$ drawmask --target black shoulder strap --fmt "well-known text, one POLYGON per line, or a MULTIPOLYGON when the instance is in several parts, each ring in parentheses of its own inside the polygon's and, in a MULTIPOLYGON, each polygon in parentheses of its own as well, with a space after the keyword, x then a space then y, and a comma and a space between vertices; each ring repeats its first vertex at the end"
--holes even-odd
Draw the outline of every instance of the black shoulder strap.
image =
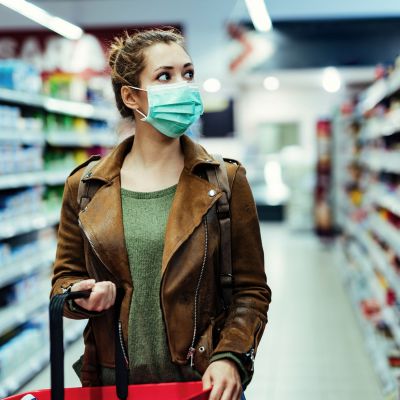
POLYGON ((79 183, 77 199, 78 204, 81 211, 85 208, 102 184, 101 182, 95 181, 86 180, 84 179, 90 177, 91 171, 96 164, 100 160, 96 159, 87 164, 81 179, 79 183))
POLYGON ((230 306, 232 297, 233 283, 231 244, 231 222, 230 207, 229 203, 231 194, 225 162, 222 156, 218 154, 213 154, 213 157, 218 161, 220 165, 213 169, 207 169, 207 176, 209 181, 222 190, 223 194, 218 200, 216 206, 217 215, 220 227, 220 282, 225 309, 230 306))

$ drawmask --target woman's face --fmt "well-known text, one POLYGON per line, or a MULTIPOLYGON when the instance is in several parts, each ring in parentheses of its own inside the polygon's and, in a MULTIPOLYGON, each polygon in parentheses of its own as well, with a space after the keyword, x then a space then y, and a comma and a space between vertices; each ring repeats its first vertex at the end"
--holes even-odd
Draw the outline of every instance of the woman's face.
MULTIPOLYGON (((177 83, 184 81, 192 82, 194 78, 194 67, 191 59, 182 47, 175 43, 166 44, 164 43, 159 43, 149 47, 145 51, 145 55, 146 65, 139 78, 140 82, 140 88, 145 89, 151 85, 159 85, 177 83)), ((147 93, 142 91, 136 91, 137 101, 139 105, 139 109, 146 114, 148 110, 147 93)))

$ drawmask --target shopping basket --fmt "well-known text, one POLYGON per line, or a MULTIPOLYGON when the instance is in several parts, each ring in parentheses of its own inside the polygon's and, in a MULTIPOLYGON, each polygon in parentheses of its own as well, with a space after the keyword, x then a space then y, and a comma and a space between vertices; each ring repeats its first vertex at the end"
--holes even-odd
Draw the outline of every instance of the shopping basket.
POLYGON ((135 385, 128 385, 128 371, 124 361, 123 352, 118 340, 119 334, 118 323, 121 304, 124 292, 118 288, 116 297, 114 322, 115 342, 116 386, 88 387, 64 388, 64 358, 63 335, 63 310, 65 302, 70 299, 86 298, 90 296, 90 291, 64 293, 53 297, 50 302, 49 312, 50 320, 50 353, 51 375, 51 388, 12 396, 4 400, 21 400, 25 395, 30 394, 37 400, 208 400, 211 389, 203 391, 201 382, 185 382, 135 385))

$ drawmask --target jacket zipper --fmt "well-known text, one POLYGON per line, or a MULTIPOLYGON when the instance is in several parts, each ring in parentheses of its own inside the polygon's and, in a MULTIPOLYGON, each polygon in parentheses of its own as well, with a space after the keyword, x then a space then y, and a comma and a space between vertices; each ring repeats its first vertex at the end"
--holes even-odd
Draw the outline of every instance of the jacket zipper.
POLYGON ((194 362, 195 348, 194 346, 196 341, 197 331, 198 317, 198 313, 199 297, 201 284, 204 274, 207 259, 208 247, 208 233, 207 218, 207 214, 204 219, 205 238, 204 249, 204 253, 202 265, 199 277, 197 284, 195 293, 194 310, 194 321, 193 334, 192 341, 187 354, 187 359, 190 359, 190 366, 194 368, 194 362))
POLYGON ((121 321, 118 321, 118 324, 119 338, 122 351, 126 364, 127 368, 129 368, 129 361, 125 347, 124 340, 123 341, 122 325, 121 321))
MULTIPOLYGON (((78 224, 84 234, 96 256, 102 265, 108 270, 107 266, 106 265, 99 255, 96 249, 95 248, 93 243, 89 236, 83 227, 83 226, 80 219, 78 217, 78 224)), ((120 320, 118 323, 119 337, 120 343, 122 350, 123 354, 127 367, 129 366, 129 358, 128 358, 123 338, 122 329, 122 324, 120 320)))

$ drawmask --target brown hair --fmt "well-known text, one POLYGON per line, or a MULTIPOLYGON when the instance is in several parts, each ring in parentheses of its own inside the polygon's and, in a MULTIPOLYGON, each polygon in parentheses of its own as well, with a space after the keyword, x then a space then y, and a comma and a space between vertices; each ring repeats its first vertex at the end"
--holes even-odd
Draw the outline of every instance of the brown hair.
POLYGON ((139 76, 145 67, 146 63, 144 52, 145 49, 157 43, 167 43, 165 44, 175 43, 184 48, 184 38, 174 27, 167 30, 157 29, 153 29, 137 32, 131 35, 125 32, 123 36, 115 38, 110 47, 109 58, 109 65, 111 68, 111 78, 117 106, 122 117, 134 117, 132 110, 125 105, 121 96, 121 87, 124 85, 130 85, 140 87, 140 83, 139 76))

